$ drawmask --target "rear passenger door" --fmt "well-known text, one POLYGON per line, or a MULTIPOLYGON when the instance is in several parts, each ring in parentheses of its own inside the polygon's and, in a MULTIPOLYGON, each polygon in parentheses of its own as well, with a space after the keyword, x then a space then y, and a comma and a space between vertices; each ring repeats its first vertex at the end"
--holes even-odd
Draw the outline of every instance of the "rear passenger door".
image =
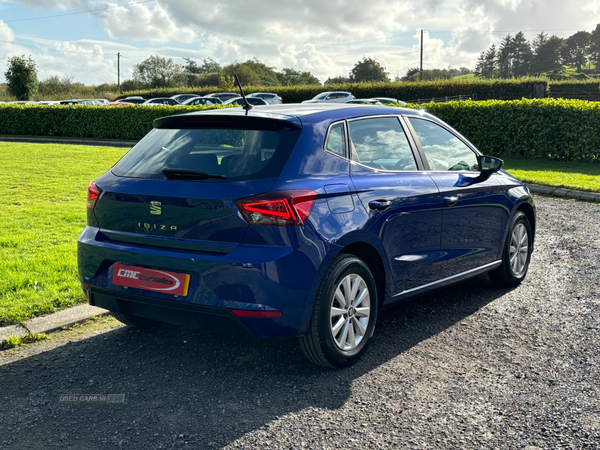
POLYGON ((396 286, 401 292, 437 280, 436 261, 439 257, 441 229, 441 202, 436 184, 423 169, 423 164, 402 119, 396 116, 380 116, 348 120, 348 127, 351 152, 351 177, 359 198, 370 217, 368 228, 381 239, 396 286))

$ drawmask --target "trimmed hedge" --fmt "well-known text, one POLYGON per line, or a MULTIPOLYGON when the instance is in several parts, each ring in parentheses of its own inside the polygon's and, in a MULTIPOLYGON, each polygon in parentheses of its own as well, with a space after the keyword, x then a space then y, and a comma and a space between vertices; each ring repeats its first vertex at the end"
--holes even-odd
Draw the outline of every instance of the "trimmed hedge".
MULTIPOLYGON (((489 100, 476 102, 470 101, 410 105, 415 108, 423 108, 448 123, 464 135, 485 154, 504 157, 544 158, 591 161, 600 159, 600 103, 575 100, 544 99, 534 100, 525 99, 512 101, 489 100)), ((151 130, 153 120, 159 117, 206 109, 214 109, 215 107, 134 106, 112 107, 79 105, 75 106, 11 105, 0 105, 0 131, 4 135, 56 136, 67 137, 109 139, 138 140, 151 130)))
POLYGON ((121 106, 117 107, 78 105, 69 106, 59 105, 0 105, 0 131, 2 135, 33 136, 52 136, 103 139, 139 140, 152 129, 152 123, 154 119, 171 115, 201 110, 222 108, 222 106, 128 106, 121 106))
POLYGON ((600 100, 600 82, 597 80, 583 80, 579 81, 575 80, 568 80, 564 81, 554 81, 550 83, 548 95, 555 98, 572 98, 586 100, 596 101, 600 100))
MULTIPOLYGON (((470 96, 475 100, 493 99, 508 100, 532 97, 533 84, 549 85, 547 80, 536 78, 523 78, 511 80, 444 80, 420 82, 364 83, 347 84, 284 86, 244 86, 245 93, 262 92, 271 92, 276 93, 282 97, 284 103, 298 103, 312 98, 321 92, 338 90, 351 92, 356 98, 389 97, 399 99, 404 101, 462 95, 470 96)), ((181 93, 195 93, 201 95, 223 91, 220 87, 193 87, 191 88, 169 88, 133 91, 122 94, 117 98, 123 98, 130 95, 138 95, 148 99, 156 97, 168 97, 181 93)), ((239 92, 236 87, 232 92, 239 92)))
POLYGON ((423 108, 448 123, 467 138, 484 154, 501 157, 546 158, 561 160, 574 160, 589 161, 600 160, 600 103, 580 100, 546 99, 502 101, 493 100, 478 102, 469 101, 442 103, 430 103, 426 105, 411 105, 416 108, 423 108))

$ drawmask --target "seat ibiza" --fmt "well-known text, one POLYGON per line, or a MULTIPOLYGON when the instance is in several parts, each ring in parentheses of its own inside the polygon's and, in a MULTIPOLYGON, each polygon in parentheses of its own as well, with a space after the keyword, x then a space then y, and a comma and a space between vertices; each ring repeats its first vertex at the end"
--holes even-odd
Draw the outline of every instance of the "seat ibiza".
POLYGON ((337 104, 284 104, 245 110, 239 108, 198 112, 156 119, 153 130, 102 176, 90 184, 87 193, 87 225, 78 240, 78 262, 80 281, 90 304, 110 310, 117 319, 130 326, 149 327, 163 321, 230 333, 246 333, 263 338, 298 338, 303 352, 312 362, 327 367, 342 368, 355 362, 364 352, 375 330, 378 313, 392 305, 487 272, 497 285, 517 286, 527 274, 535 233, 535 206, 526 186, 501 170, 502 160, 483 155, 461 135, 432 115, 411 109, 337 104))

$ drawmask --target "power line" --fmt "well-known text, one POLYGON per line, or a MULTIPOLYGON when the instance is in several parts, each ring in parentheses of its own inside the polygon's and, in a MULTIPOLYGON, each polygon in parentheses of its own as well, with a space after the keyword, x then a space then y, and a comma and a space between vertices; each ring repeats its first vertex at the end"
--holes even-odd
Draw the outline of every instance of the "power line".
POLYGON ((27 21, 47 19, 61 17, 83 14, 93 12, 103 11, 118 8, 125 6, 148 3, 158 1, 156 0, 143 0, 141 1, 133 2, 126 4, 119 5, 89 10, 77 12, 60 14, 57 15, 45 16, 30 18, 19 19, 3 20, 4 23, 20 22, 27 21))

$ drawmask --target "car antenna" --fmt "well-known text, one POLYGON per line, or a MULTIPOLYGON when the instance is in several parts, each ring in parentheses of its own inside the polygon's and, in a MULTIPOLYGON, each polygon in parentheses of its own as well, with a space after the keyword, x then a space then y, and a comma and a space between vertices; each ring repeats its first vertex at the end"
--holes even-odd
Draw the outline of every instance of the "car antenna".
POLYGON ((234 74, 235 81, 239 88, 243 99, 245 104, 243 107, 243 109, 248 110, 252 109, 253 107, 247 100, 237 74, 234 74))

